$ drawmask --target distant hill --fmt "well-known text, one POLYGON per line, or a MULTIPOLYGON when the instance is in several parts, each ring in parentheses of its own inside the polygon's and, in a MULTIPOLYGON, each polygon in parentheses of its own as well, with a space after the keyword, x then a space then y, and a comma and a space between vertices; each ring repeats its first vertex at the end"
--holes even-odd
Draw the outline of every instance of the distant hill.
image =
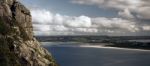
POLYGON ((44 41, 42 42, 47 41, 74 41, 78 39, 83 39, 87 41, 91 41, 96 40, 94 41, 107 40, 139 40, 142 39, 140 40, 144 39, 142 40, 146 39, 150 39, 150 36, 96 36, 90 35, 86 35, 80 36, 82 35, 72 36, 67 35, 69 36, 65 36, 61 35, 63 36, 34 36, 40 41, 44 41))

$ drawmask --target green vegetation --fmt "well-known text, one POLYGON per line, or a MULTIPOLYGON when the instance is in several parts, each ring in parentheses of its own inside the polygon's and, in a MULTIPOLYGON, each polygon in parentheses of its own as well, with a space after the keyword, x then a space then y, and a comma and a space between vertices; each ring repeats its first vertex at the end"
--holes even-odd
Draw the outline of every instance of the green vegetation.
POLYGON ((9 42, 12 42, 7 39, 10 39, 4 36, 0 36, 1 37, 0 40, 1 44, 0 42, 0 66, 21 66, 19 62, 18 63, 18 59, 15 55, 15 54, 12 49, 11 50, 9 45, 12 44, 9 42))
POLYGON ((51 56, 47 55, 45 55, 45 58, 51 61, 52 61, 52 60, 51 56))
POLYGON ((50 66, 58 66, 51 56, 47 55, 45 55, 45 58, 48 59, 48 60, 54 62, 48 65, 50 66))
MULTIPOLYGON (((19 31, 16 30, 18 30, 22 33, 19 35, 23 38, 25 39, 23 40, 28 40, 29 38, 27 35, 26 31, 25 33, 25 28, 24 28, 21 26, 19 26, 20 30, 15 28, 14 28, 16 26, 14 25, 13 24, 14 27, 12 27, 8 26, 10 25, 6 23, 0 18, 0 34, 4 35, 9 34, 15 34, 19 31)), ((14 22, 15 24, 15 20, 13 20, 14 22)))
POLYGON ((89 41, 85 38, 72 38, 72 41, 79 42, 86 42, 89 41))
POLYGON ((0 31, 3 35, 6 31, 6 28, 4 27, 6 27, 3 21, 0 19, 0 31))
POLYGON ((20 36, 25 40, 28 40, 28 36, 26 32, 25 31, 25 27, 24 29, 21 25, 19 28, 20 28, 20 32, 21 32, 20 36))

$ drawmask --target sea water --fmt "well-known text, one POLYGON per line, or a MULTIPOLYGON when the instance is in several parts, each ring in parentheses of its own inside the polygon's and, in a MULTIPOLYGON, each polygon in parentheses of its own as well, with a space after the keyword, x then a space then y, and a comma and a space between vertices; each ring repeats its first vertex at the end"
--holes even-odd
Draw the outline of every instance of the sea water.
POLYGON ((118 48, 110 47, 104 47, 100 45, 93 45, 84 43, 80 43, 64 42, 42 42, 43 46, 49 50, 47 51, 50 51, 57 62, 60 66, 150 66, 150 50, 131 49, 118 48))

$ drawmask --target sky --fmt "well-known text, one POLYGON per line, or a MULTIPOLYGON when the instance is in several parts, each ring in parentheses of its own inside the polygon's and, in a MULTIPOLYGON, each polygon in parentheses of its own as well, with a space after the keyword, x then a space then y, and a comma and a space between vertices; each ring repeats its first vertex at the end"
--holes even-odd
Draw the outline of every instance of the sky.
POLYGON ((37 35, 49 36, 54 35, 100 35, 119 36, 150 36, 150 4, 150 0, 20 0, 20 2, 24 4, 31 12, 33 25, 34 29, 34 34, 37 35))

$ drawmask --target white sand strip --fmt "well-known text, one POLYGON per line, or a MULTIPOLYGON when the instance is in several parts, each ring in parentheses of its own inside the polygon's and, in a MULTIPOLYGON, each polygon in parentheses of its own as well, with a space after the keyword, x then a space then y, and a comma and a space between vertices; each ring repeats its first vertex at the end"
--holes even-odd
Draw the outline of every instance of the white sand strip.
POLYGON ((81 45, 78 47, 84 47, 95 48, 99 48, 112 49, 125 50, 140 51, 149 51, 150 53, 150 50, 138 49, 126 48, 113 47, 107 47, 100 45, 81 45))

